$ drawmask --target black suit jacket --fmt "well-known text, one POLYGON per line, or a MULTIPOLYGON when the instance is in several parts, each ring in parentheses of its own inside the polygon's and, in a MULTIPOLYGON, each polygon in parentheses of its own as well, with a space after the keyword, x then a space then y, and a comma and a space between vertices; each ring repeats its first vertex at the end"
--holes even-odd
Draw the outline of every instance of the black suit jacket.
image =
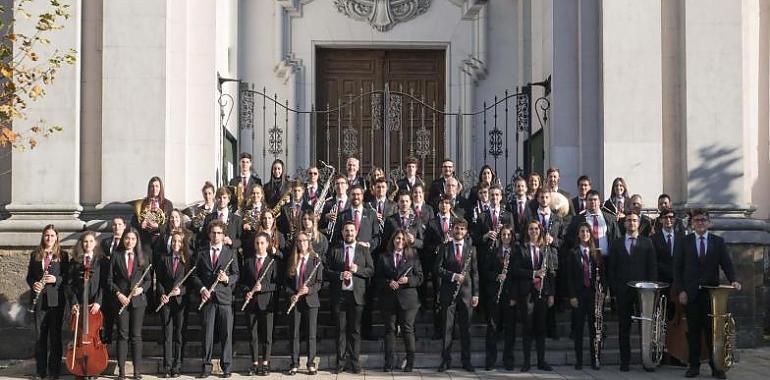
MULTIPOLYGON (((383 211, 382 213, 385 218, 397 212, 397 203, 389 200, 388 201, 387 197, 383 203, 383 211)), ((378 200, 372 200, 365 202, 365 208, 370 208, 376 211, 377 207, 378 200)))
MULTIPOLYGON (((281 208, 281 214, 277 221, 277 226, 278 230, 286 236, 288 236, 290 232, 291 227, 290 223, 290 219, 293 218, 293 214, 294 202, 290 201, 281 208)), ((296 217, 300 218, 303 211, 312 209, 312 206, 301 199, 299 208, 300 210, 299 215, 296 217)), ((298 225, 294 227, 300 227, 298 225)))
POLYGON ((278 261, 276 256, 267 254, 263 261, 260 272, 256 272, 257 256, 252 256, 244 260, 243 265, 240 269, 240 277, 241 292, 244 294, 252 290, 256 284, 258 279, 262 276, 261 286, 261 290, 255 293, 247 308, 248 311, 265 310, 271 311, 274 309, 275 293, 278 289, 278 285, 280 280, 280 269, 285 267, 278 261))
POLYGON ((288 182, 285 175, 278 181, 274 181, 272 178, 267 182, 263 185, 265 196, 264 200, 267 205, 271 208, 275 206, 280 200, 281 196, 288 188, 288 182))
MULTIPOLYGON (((374 275, 374 265, 369 250, 365 247, 361 246, 357 244, 354 251, 354 258, 353 262, 358 266, 357 271, 353 274, 352 283, 353 287, 352 291, 357 305, 365 305, 366 282, 374 275)), ((329 280, 332 302, 336 303, 341 302, 343 281, 340 276, 345 270, 345 258, 344 245, 340 245, 332 249, 327 257, 327 261, 324 266, 324 276, 329 280)))
MULTIPOLYGON (((48 267, 48 274, 56 277, 56 282, 45 284, 38 298, 38 304, 50 307, 64 306, 65 302, 64 295, 64 290, 66 286, 65 277, 63 269, 66 269, 66 265, 63 265, 61 258, 51 261, 48 267)), ((35 259, 36 253, 34 250, 30 255, 26 279, 26 281, 31 291, 31 299, 35 299, 35 293, 32 289, 35 282, 41 281, 44 273, 43 265, 43 261, 39 261, 35 259)), ((62 257, 66 257, 66 253, 61 252, 62 257)))
POLYGON ((681 247, 685 235, 681 233, 673 232, 673 253, 669 251, 666 238, 666 234, 662 230, 656 232, 651 239, 657 255, 658 275, 659 280, 668 283, 673 286, 674 276, 674 259, 681 247))
MULTIPOLYGON (((308 307, 316 308, 320 307, 320 302, 318 293, 322 287, 324 274, 325 270, 322 257, 320 256, 310 256, 306 263, 306 267, 305 271, 306 275, 306 282, 309 278, 308 286, 309 292, 298 301, 298 305, 305 301, 308 307), (320 264, 312 278, 309 276, 317 264, 320 264)), ((299 291, 297 280, 296 275, 293 273, 287 277, 286 286, 287 293, 290 297, 299 291)))
POLYGON ((717 286, 720 280, 719 273, 720 266, 730 283, 738 281, 735 269, 725 243, 724 239, 709 232, 705 258, 702 263, 698 258, 697 237, 695 233, 687 235, 682 242, 680 254, 675 257, 674 282, 676 291, 686 291, 691 300, 695 298, 700 285, 711 286, 717 286))
MULTIPOLYGON (((430 220, 425 228, 424 246, 429 252, 433 253, 437 247, 444 243, 445 237, 443 230, 441 217, 437 215, 437 216, 430 220)), ((449 222, 449 229, 446 233, 451 236, 451 229, 457 219, 458 218, 450 217, 449 222)))
MULTIPOLYGON (((563 218, 551 211, 550 216, 548 223, 548 226, 542 226, 543 230, 548 233, 553 237, 553 241, 551 244, 551 246, 557 249, 561 248, 563 242, 564 232, 566 228, 563 218)), ((529 224, 532 220, 540 222, 540 217, 537 212, 534 214, 529 216, 526 221, 525 226, 529 224)))
MULTIPOLYGON (((327 235, 331 241, 333 231, 328 231, 330 220, 325 217, 334 208, 338 201, 337 198, 333 197, 327 200, 326 200, 323 207, 321 220, 319 223, 319 229, 325 230, 327 235)), ((338 208, 337 212, 339 217, 342 213, 350 207, 350 203, 349 199, 346 199, 341 208, 338 208)), ((335 228, 336 230, 336 223, 335 228)))
MULTIPOLYGON (((406 177, 403 178, 398 180, 396 183, 399 189, 399 191, 406 191, 410 193, 411 194, 413 187, 409 182, 406 177)), ((423 186, 423 188, 425 188, 425 184, 423 180, 418 176, 415 179, 415 185, 419 184, 423 186)))
POLYGON ((476 250, 469 239, 466 239, 462 245, 462 259, 460 263, 457 262, 455 256, 455 246, 453 241, 441 245, 437 255, 435 265, 437 274, 441 278, 440 295, 440 299, 441 305, 448 306, 454 301, 452 298, 458 283, 452 281, 453 275, 462 273, 465 266, 466 260, 470 260, 464 280, 460 287, 459 297, 466 305, 470 305, 472 297, 478 297, 480 292, 480 287, 478 267, 476 255, 476 250))
MULTIPOLYGON (((487 300, 492 304, 496 299, 498 288, 501 284, 497 279, 498 275, 502 274, 505 263, 505 259, 502 254, 503 250, 499 245, 491 252, 491 255, 484 260, 482 272, 482 278, 488 279, 483 284, 487 300)), ((515 247, 511 247, 509 253, 506 277, 502 284, 502 289, 500 299, 500 303, 506 305, 513 295, 512 291, 514 282, 513 269, 515 259, 516 251, 515 247)))
MULTIPOLYGON (((244 195, 248 197, 251 193, 252 190, 255 185, 262 185, 262 181, 258 175, 252 172, 249 176, 247 181, 247 185, 244 191, 244 195)), ((240 173, 230 180, 228 184, 230 186, 238 186, 242 182, 243 178, 240 173)))
MULTIPOLYGON (((67 301, 71 304, 83 304, 84 276, 85 269, 82 258, 70 260, 66 265, 68 269, 66 277, 67 286, 65 290, 67 301)), ((106 261, 105 262, 101 256, 95 255, 93 260, 89 282, 89 292, 88 296, 89 304, 96 303, 102 305, 103 291, 102 283, 107 281, 102 279, 107 276, 109 265, 105 265, 106 261)))
MULTIPOLYGON (((231 239, 232 244, 229 248, 233 249, 236 253, 241 246, 242 224, 242 217, 232 212, 228 212, 228 218, 224 234, 231 239)), ((199 235, 196 247, 205 247, 209 244, 208 227, 209 223, 219 218, 218 217, 218 210, 215 210, 208 215, 204 220, 203 230, 199 235)))
MULTIPOLYGON (((432 206, 425 202, 422 203, 419 214, 419 218, 423 225, 427 225, 428 222, 434 217, 435 213, 435 212, 432 206)), ((414 211, 417 212, 416 207, 413 206, 414 211)))
MULTIPOLYGON (((386 249, 387 245, 395 231, 402 228, 402 221, 400 213, 396 213, 387 217, 384 222, 384 229, 382 234, 381 245, 382 250, 386 249)), ((414 216, 410 223, 407 217, 407 230, 416 238, 412 246, 414 249, 422 249, 424 245, 424 227, 420 221, 414 216)))
POLYGON ((446 179, 442 176, 432 181, 430 188, 428 192, 426 201, 435 209, 437 209, 438 202, 444 193, 444 190, 446 179))
MULTIPOLYGON (((496 226, 494 225, 492 220, 491 209, 490 209, 481 213, 476 224, 472 226, 472 231, 474 241, 481 243, 491 243, 483 240, 483 235, 490 231, 494 230, 496 226)), ((498 219, 497 221, 500 226, 511 225, 512 221, 512 216, 510 212, 501 208, 498 212, 498 219)))
MULTIPOLYGON (((529 244, 518 245, 514 257, 512 273, 514 277, 511 291, 517 301, 521 304, 526 301, 526 297, 532 293, 537 291, 534 284, 533 271, 541 269, 548 255, 548 259, 547 267, 554 268, 558 267, 558 255, 548 246, 541 247, 540 251, 539 264, 536 269, 533 266, 531 253, 529 244)), ((550 269, 542 281, 542 291, 541 293, 543 297, 554 295, 556 287, 554 272, 550 269)))
POLYGON ((121 240, 113 250, 113 246, 114 234, 109 234, 111 235, 100 240, 100 247, 104 256, 108 259, 110 258, 113 252, 124 249, 122 242, 121 240))
POLYGON ((174 302, 177 304, 182 304, 185 298, 187 291, 187 287, 191 280, 192 275, 185 280, 185 283, 179 283, 190 269, 191 270, 194 264, 190 261, 184 263, 180 260, 175 274, 173 270, 173 254, 164 254, 159 259, 155 265, 154 270, 156 274, 157 282, 157 287, 160 294, 166 294, 171 292, 177 284, 180 290, 180 294, 170 299, 170 302, 174 302))
MULTIPOLYGON (((575 298, 579 295, 578 290, 584 288, 583 267, 583 255, 580 247, 577 246, 570 249, 566 262, 559 269, 564 271, 566 275, 564 277, 567 282, 567 296, 570 298, 575 298)), ((607 280, 605 275, 606 271, 603 270, 603 262, 597 263, 593 257, 589 257, 590 285, 592 292, 596 290, 596 277, 598 269, 602 286, 606 288, 607 280)))
MULTIPOLYGON (((147 254, 134 254, 133 271, 129 277, 126 262, 126 255, 124 250, 120 250, 112 255, 110 262, 110 268, 108 274, 108 281, 109 289, 113 297, 117 297, 117 292, 121 292, 124 296, 129 297, 131 292, 140 279, 150 262, 147 254)), ((141 294, 132 298, 129 307, 134 308, 143 307, 147 305, 147 300, 146 295, 152 284, 152 273, 148 272, 139 285, 144 290, 141 294)))
MULTIPOLYGON (((586 215, 586 213, 579 213, 573 217, 564 235, 564 240, 565 248, 572 249, 577 245, 577 236, 578 226, 582 223, 587 223, 592 226, 593 221, 592 217, 586 215)), ((618 226, 616 218, 606 211, 602 211, 601 213, 605 221, 607 227, 606 235, 608 240, 608 244, 611 245, 613 241, 619 239, 622 235, 618 226)))
POLYGON ((239 278, 239 269, 235 251, 224 245, 219 254, 216 265, 211 262, 210 246, 207 244, 198 251, 196 255, 196 271, 191 275, 193 287, 189 290, 199 293, 204 287, 210 290, 216 279, 218 272, 224 268, 231 259, 234 259, 226 272, 228 279, 228 284, 219 283, 211 297, 213 298, 208 302, 217 302, 220 304, 228 305, 232 304, 233 296, 233 291, 239 278))
POLYGON ((132 217, 131 224, 134 227, 139 231, 141 240, 144 247, 151 247, 152 245, 153 239, 166 229, 166 224, 169 222, 171 213, 173 210, 173 203, 167 199, 163 199, 160 206, 165 216, 165 223, 159 226, 157 230, 142 229, 141 224, 136 214, 132 217))
MULTIPOLYGON (((361 215, 359 230, 356 240, 360 242, 368 242, 370 245, 370 250, 374 250, 379 246, 381 237, 381 230, 375 211, 367 207, 363 207, 361 215)), ((343 213, 338 215, 334 233, 331 239, 334 245, 339 245, 342 241, 342 237, 341 233, 343 224, 349 220, 354 220, 353 211, 351 208, 347 208, 343 213)))
POLYGON ((402 310, 416 309, 420 307, 420 303, 417 288, 422 284, 423 278, 422 266, 416 251, 412 250, 412 255, 409 259, 403 258, 401 263, 396 268, 393 252, 384 252, 378 257, 378 261, 376 267, 376 285, 381 289, 378 293, 380 306, 384 310, 394 310, 397 304, 402 310), (412 268, 406 276, 409 281, 405 284, 401 284, 397 290, 391 289, 389 285, 391 281, 396 281, 410 268, 412 268))
POLYGON ((528 215, 530 215, 529 208, 530 201, 529 197, 524 203, 523 212, 520 216, 518 204, 518 199, 514 197, 508 205, 508 209, 510 210, 512 220, 514 228, 514 232, 520 236, 525 236, 527 231, 524 231, 525 226, 528 215))
MULTIPOLYGON (((303 194, 303 201, 312 207, 314 207, 315 203, 311 201, 309 189, 309 185, 307 183, 305 186, 305 190, 303 194)), ((316 184, 314 191, 315 192, 316 202, 320 201, 322 202, 326 201, 319 198, 323 189, 323 184, 316 184)), ((331 183, 328 193, 327 191, 327 197, 331 193, 332 187, 331 183)))
POLYGON ((607 265, 608 265, 607 274, 609 279, 609 283, 613 293, 619 296, 624 296, 628 294, 629 288, 626 282, 633 281, 657 281, 658 277, 657 268, 657 259, 655 250, 650 239, 640 235, 637 239, 634 250, 629 254, 625 245, 625 236, 615 240, 610 247, 610 252, 607 265))

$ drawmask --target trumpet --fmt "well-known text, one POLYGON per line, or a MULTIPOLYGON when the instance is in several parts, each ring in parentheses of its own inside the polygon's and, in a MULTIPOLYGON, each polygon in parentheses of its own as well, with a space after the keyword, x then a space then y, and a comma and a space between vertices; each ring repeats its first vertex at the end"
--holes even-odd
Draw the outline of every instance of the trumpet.
POLYGON ((129 302, 122 306, 119 310, 117 314, 119 315, 123 312, 130 302, 134 296, 134 294, 135 290, 139 288, 142 282, 152 267, 152 264, 148 264, 147 268, 146 268, 139 279, 132 288, 132 289, 128 297, 129 302))
MULTIPOLYGON (((221 269, 222 271, 227 272, 234 259, 234 254, 226 264, 224 268, 225 269, 221 269)), ((210 293, 213 293, 219 283, 219 282, 215 277, 214 281, 209 290, 210 293)), ((206 304, 207 300, 205 301, 202 300, 198 308, 199 312, 205 304, 206 304)))
MULTIPOLYGON (((316 264, 308 277, 304 282, 301 287, 307 287, 310 282, 313 278, 319 267, 321 263, 320 260, 316 264)), ((298 301, 300 297, 295 294, 291 297, 292 301, 286 313, 288 316, 293 309, 298 301)))
MULTIPOLYGON (((168 297, 170 297, 170 293, 176 288, 177 288, 182 285, 185 281, 192 273, 197 267, 198 266, 193 266, 185 275, 180 281, 175 284, 171 291, 165 294, 168 297)), ((155 311, 156 313, 160 311, 165 305, 164 303, 161 303, 156 309, 155 311)))
MULTIPOLYGON (((254 286, 251 290, 252 293, 256 292, 256 288, 257 284, 261 284, 271 265, 274 263, 275 259, 272 259, 263 270, 262 273, 257 280, 254 286)), ((240 311, 244 311, 251 299, 253 299, 253 295, 252 298, 250 298, 244 301, 240 311)))

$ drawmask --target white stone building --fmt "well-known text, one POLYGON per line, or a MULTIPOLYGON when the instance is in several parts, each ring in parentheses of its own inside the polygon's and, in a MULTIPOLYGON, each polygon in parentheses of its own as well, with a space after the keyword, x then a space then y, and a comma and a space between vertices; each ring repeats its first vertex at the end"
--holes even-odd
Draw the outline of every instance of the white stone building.
MULTIPOLYGON (((148 178, 156 174, 165 180, 167 195, 177 206, 197 201, 202 182, 230 174, 238 151, 253 152, 256 172, 264 179, 272 159, 263 136, 261 106, 256 104, 254 129, 240 129, 237 104, 231 115, 225 105, 225 130, 221 129, 217 73, 275 95, 292 108, 308 111, 326 94, 346 95, 328 89, 333 78, 344 88, 347 74, 358 75, 352 63, 341 78, 319 69, 322 65, 368 54, 387 69, 370 78, 354 77, 353 85, 368 84, 377 91, 390 81, 428 85, 438 108, 468 114, 525 85, 551 78, 550 107, 543 131, 533 117, 533 154, 544 151, 542 167, 561 167, 563 187, 574 192, 575 178, 584 173, 594 178, 594 186, 606 194, 614 177, 625 177, 632 192, 642 194, 651 206, 660 192, 670 193, 678 204, 707 204, 739 208, 757 207, 756 218, 765 219, 770 215, 770 31, 770 0, 675 0, 671 1, 601 0, 247 0, 71 0, 74 12, 65 29, 55 35, 54 45, 78 49, 80 62, 62 73, 44 101, 33 105, 30 116, 62 125, 64 129, 32 151, 11 153, 0 162, 0 200, 6 220, 0 222, 0 247, 36 245, 41 227, 52 220, 65 232, 102 227, 105 216, 126 210, 122 202, 143 196, 148 178), (410 52, 435 51, 431 73, 439 79, 420 82, 418 58, 397 70, 398 57, 410 57, 410 52), (343 11, 379 12, 368 20, 343 11), (411 11, 411 19, 399 19, 411 11)), ((475 170, 490 160, 481 117, 446 117, 437 132, 435 159, 454 158, 462 170, 475 170)), ((290 174, 324 156, 323 122, 290 112, 285 119, 279 113, 274 122, 283 130, 283 150, 278 156, 287 161, 290 174)), ((506 137, 510 155, 499 159, 498 172, 508 163, 508 175, 524 161, 524 152, 506 137)), ((221 91, 238 99, 238 84, 224 81, 221 91)), ((360 146, 363 157, 369 154, 378 141, 360 146)), ((543 87, 534 86, 533 100, 543 95, 543 87)), ((268 128, 274 114, 266 110, 268 128)))

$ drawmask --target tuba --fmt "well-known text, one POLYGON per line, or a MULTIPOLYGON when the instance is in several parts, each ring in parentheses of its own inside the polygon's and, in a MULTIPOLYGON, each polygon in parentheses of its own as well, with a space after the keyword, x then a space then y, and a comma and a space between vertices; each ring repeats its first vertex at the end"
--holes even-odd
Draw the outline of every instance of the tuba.
POLYGON ((725 372, 731 368, 734 364, 734 356, 736 345, 736 328, 734 319, 731 313, 727 313, 727 302, 729 293, 735 289, 733 286, 725 285, 718 286, 701 286, 701 288, 708 290, 711 303, 711 312, 709 315, 712 321, 712 354, 714 366, 717 370, 725 372))
POLYGON ((632 316, 632 320, 639 320, 641 324, 641 351, 643 367, 647 370, 654 370, 659 364, 662 358, 665 348, 666 311, 667 305, 665 295, 661 294, 661 290, 669 287, 669 284, 661 282, 630 281, 627 285, 637 290, 641 314, 640 316, 632 316))

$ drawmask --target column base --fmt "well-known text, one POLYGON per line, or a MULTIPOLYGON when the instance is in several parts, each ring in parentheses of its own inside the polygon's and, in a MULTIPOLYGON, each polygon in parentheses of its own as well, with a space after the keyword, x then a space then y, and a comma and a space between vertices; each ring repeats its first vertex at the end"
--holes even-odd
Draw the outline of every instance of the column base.
POLYGON ((49 224, 53 224, 59 232, 59 238, 62 245, 73 245, 85 227, 85 223, 79 219, 82 208, 79 204, 38 204, 32 205, 11 203, 4 208, 11 216, 7 219, 0 221, 0 245, 8 247, 33 247, 39 245, 42 229, 49 224))

